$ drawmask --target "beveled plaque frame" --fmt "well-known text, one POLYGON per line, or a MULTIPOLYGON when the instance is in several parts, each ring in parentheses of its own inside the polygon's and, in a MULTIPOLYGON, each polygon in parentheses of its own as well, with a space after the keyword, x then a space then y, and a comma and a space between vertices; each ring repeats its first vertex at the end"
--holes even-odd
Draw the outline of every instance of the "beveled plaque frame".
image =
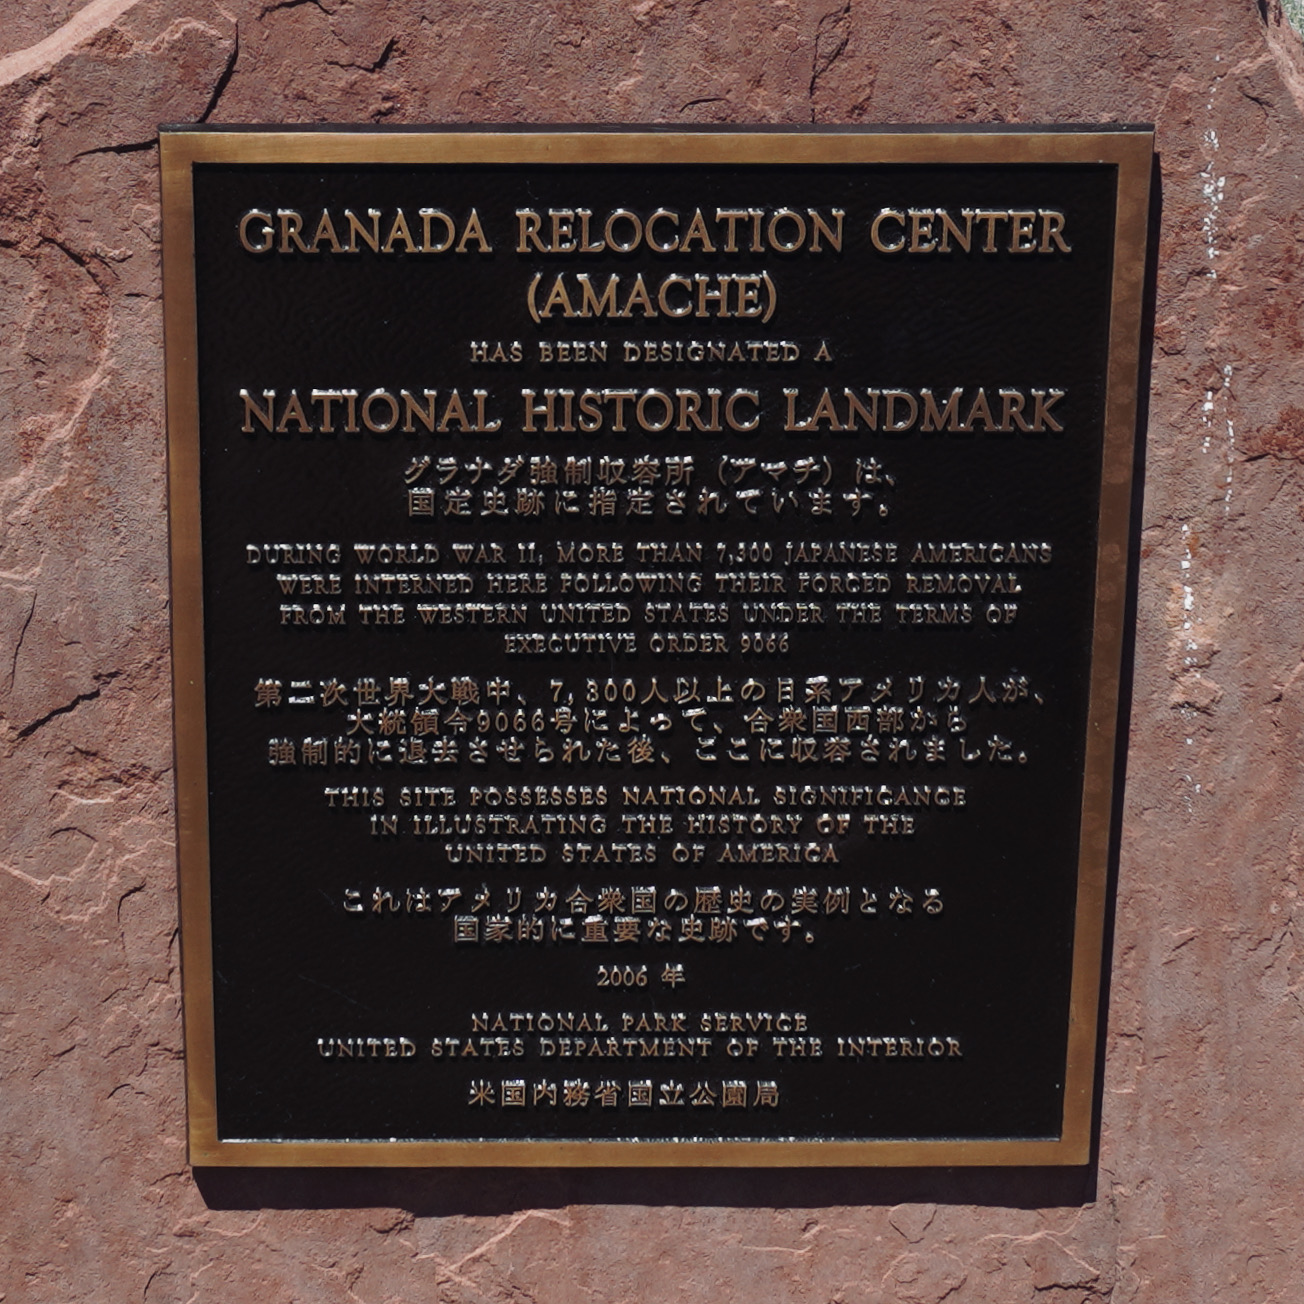
POLYGON ((215 129, 176 127, 161 134, 177 806, 190 1160, 197 1166, 712 1166, 725 1167, 1082 1165, 1090 1158, 1120 677, 1153 136, 1151 128, 841 129, 815 130, 511 129, 493 130, 215 129), (1062 1128, 1058 1140, 720 1140, 233 1141, 220 1139, 216 1098, 199 469, 199 389, 192 168, 205 163, 268 164, 812 164, 1102 164, 1116 168, 1116 205, 1092 657, 1062 1128))

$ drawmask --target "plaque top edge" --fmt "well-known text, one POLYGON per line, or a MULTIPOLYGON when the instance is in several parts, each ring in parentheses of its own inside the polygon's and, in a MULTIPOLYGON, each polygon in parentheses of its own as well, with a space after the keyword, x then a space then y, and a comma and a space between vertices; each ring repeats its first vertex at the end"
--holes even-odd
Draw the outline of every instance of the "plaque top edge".
POLYGON ((202 163, 275 164, 281 163, 502 164, 746 165, 1003 164, 1114 164, 1139 177, 1148 169, 1154 146, 1153 129, 1143 125, 1024 126, 963 124, 913 127, 794 129, 783 127, 672 127, 464 125, 398 129, 346 126, 218 127, 206 124, 160 128, 164 173, 202 163))

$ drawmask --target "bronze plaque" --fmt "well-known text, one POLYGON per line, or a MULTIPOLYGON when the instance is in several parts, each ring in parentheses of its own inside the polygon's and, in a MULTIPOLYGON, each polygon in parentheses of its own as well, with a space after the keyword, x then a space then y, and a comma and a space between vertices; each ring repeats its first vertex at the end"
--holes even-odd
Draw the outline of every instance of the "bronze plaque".
POLYGON ((1138 128, 951 131, 245 131, 177 128, 162 135, 180 850, 191 1154, 194 1164, 623 1165, 1083 1164, 1089 1155, 1152 134, 1138 128))

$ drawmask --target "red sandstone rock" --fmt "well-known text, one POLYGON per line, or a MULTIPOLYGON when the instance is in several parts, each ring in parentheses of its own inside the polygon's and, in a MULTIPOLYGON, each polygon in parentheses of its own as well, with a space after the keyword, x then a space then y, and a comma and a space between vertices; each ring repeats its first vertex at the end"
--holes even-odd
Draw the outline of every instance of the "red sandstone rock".
POLYGON ((476 1301, 623 1302, 681 1299, 936 1304, 1293 1304, 1300 1296, 1304 1199, 1302 964, 1297 942, 1304 811, 1304 494, 1299 211, 1304 207, 1304 58, 1276 3, 1112 0, 1070 5, 993 0, 888 6, 788 3, 407 3, 55 0, 7 7, 0 36, 0 504, 5 525, 0 590, 5 839, 0 857, 0 1184, 4 1204, 0 1297, 15 1304, 476 1301), (226 122, 661 122, 1156 121, 1163 187, 1133 693, 1099 1166, 1094 1192, 1071 1174, 847 1173, 223 1174, 197 1185, 185 1162, 173 850, 156 123, 202 119, 226 122))

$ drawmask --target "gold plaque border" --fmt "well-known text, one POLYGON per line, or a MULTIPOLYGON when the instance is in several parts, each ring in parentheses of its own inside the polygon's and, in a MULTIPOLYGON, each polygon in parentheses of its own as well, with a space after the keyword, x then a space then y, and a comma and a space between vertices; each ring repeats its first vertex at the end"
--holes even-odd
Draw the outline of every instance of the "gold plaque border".
POLYGON ((160 136, 179 876, 190 1163, 197 1166, 421 1167, 544 1166, 659 1167, 1070 1166, 1089 1163, 1124 620, 1153 130, 1129 127, 1097 130, 876 130, 784 131, 538 130, 386 131, 165 129, 160 136), (573 1141, 224 1141, 219 1138, 216 1107, 203 639, 197 351, 192 166, 205 163, 787 164, 1108 164, 1118 169, 1097 575, 1063 1118, 1059 1140, 871 1140, 573 1141))

